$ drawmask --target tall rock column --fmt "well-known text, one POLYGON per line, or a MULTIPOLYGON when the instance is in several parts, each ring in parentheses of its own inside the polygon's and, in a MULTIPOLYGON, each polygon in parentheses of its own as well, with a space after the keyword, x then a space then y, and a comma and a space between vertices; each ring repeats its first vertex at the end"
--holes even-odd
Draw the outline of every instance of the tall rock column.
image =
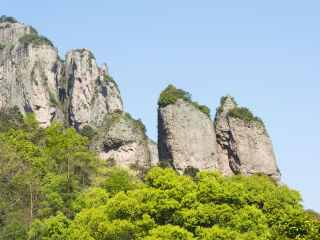
MULTIPOLYGON (((160 160, 170 160, 172 167, 181 173, 189 166, 203 170, 209 169, 214 170, 219 170, 216 138, 213 125, 208 115, 198 109, 192 102, 179 97, 175 103, 171 103, 164 106, 159 105, 158 114, 158 147, 160 160)), ((183 91, 170 86, 160 95, 160 99, 168 90, 173 89, 173 91, 183 91)), ((168 99, 174 98, 174 94, 173 96, 168 96, 168 99)))
POLYGON ((88 124, 95 128, 100 126, 106 113, 116 111, 123 112, 123 107, 118 86, 109 75, 108 70, 104 63, 100 69, 97 66, 96 61, 92 53, 87 49, 79 49, 77 50, 71 50, 67 53, 65 66, 66 72, 67 94, 70 100, 69 113, 69 119, 72 125, 79 129, 88 124))
POLYGON ((17 22, 7 22, 0 23, 0 107, 10 107, 17 106, 23 114, 30 112, 34 113, 41 126, 45 127, 49 125, 51 120, 56 116, 56 104, 58 96, 56 85, 57 83, 56 79, 57 73, 55 66, 57 62, 57 50, 47 38, 38 35, 35 29, 17 22))
POLYGON ((222 98, 221 105, 218 109, 216 114, 215 125, 218 144, 219 142, 219 153, 221 169, 224 174, 229 175, 231 173, 249 175, 257 173, 264 173, 279 182, 281 177, 279 170, 278 170, 274 154, 271 140, 267 133, 263 123, 259 118, 253 116, 251 112, 246 108, 239 108, 231 96, 229 95, 222 98))

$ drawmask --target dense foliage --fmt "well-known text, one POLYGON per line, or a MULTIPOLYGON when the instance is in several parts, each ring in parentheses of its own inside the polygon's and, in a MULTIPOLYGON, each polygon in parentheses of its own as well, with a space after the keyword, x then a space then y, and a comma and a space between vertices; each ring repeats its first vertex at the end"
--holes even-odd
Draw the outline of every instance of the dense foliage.
POLYGON ((260 176, 256 175, 251 177, 235 176, 227 179, 217 172, 205 171, 198 174, 195 181, 186 176, 180 176, 171 168, 165 169, 153 168, 145 179, 145 183, 134 186, 126 175, 117 174, 111 177, 107 182, 112 181, 104 187, 92 189, 89 193, 80 195, 74 202, 74 207, 78 212, 72 221, 61 213, 34 223, 29 233, 30 239, 50 239, 54 236, 65 239, 218 239, 317 239, 319 235, 319 221, 313 219, 305 214, 299 202, 301 198, 297 191, 290 190, 285 186, 277 186, 266 176, 260 176))
POLYGON ((148 240, 171 239, 223 239, 227 240, 256 239, 319 239, 320 223, 316 212, 309 210, 303 211, 300 194, 284 185, 279 186, 270 180, 268 176, 262 174, 249 177, 238 175, 224 178, 220 173, 211 171, 200 171, 189 166, 181 176, 171 168, 152 168, 142 181, 129 171, 101 162, 88 148, 88 138, 78 134, 73 127, 65 129, 57 121, 45 129, 41 128, 32 114, 22 117, 17 108, 0 110, 0 239, 44 239, 86 240, 141 239, 148 240))
POLYGON ((41 44, 53 46, 52 42, 47 38, 43 36, 37 34, 37 33, 33 31, 29 34, 26 34, 22 36, 19 40, 20 44, 26 46, 30 44, 37 45, 43 45, 41 44))
POLYGON ((265 126, 261 118, 258 117, 253 115, 251 111, 247 108, 243 107, 236 107, 232 109, 227 113, 227 117, 233 117, 238 118, 244 121, 251 122, 249 121, 254 121, 259 122, 264 128, 265 126))
POLYGON ((193 102, 191 99, 191 96, 189 92, 183 91, 185 90, 175 88, 174 86, 170 84, 167 88, 162 91, 158 100, 158 104, 160 107, 164 107, 171 104, 175 104, 178 99, 180 98, 192 104, 196 107, 201 111, 204 112, 210 119, 210 110, 207 106, 203 105, 199 105, 197 102, 193 102))

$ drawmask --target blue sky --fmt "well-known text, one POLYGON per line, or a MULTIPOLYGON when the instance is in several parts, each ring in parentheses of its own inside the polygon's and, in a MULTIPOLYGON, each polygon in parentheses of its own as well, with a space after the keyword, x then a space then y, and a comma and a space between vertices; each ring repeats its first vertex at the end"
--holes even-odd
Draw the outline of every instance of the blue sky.
POLYGON ((148 134, 152 139, 157 140, 157 99, 161 91, 169 84, 173 84, 190 92, 194 100, 211 108, 213 115, 219 104, 220 97, 229 93, 234 96, 239 105, 249 107, 254 114, 262 118, 272 139, 278 164, 282 174, 282 182, 294 189, 299 190, 303 198, 305 207, 320 211, 320 157, 319 153, 320 119, 320 1, 298 0, 241 1, 237 0, 215 1, 178 1, 146 1, 125 0, 111 1, 32 1, 9 0, 1 4, 1 14, 13 16, 19 21, 36 28, 40 34, 47 36, 59 50, 59 54, 63 59, 67 50, 86 47, 92 51, 99 64, 106 62, 112 75, 119 85, 126 111, 131 113, 135 118, 141 118, 146 125, 148 134))

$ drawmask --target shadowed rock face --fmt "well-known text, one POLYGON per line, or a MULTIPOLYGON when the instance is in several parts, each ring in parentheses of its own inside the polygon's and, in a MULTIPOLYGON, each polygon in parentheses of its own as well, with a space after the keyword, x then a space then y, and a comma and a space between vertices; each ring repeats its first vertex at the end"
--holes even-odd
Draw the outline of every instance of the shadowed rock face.
POLYGON ((106 160, 114 159, 117 166, 129 168, 133 165, 146 168, 150 168, 151 165, 150 152, 148 145, 148 139, 142 129, 136 126, 133 120, 126 118, 120 114, 115 113, 113 114, 108 114, 105 120, 105 124, 97 130, 98 134, 93 138, 90 145, 91 150, 98 152, 101 159, 106 160))
POLYGON ((23 114, 30 112, 34 113, 41 126, 46 127, 55 118, 62 122, 70 123, 79 130, 85 125, 88 124, 95 128, 100 125, 106 113, 116 111, 122 112, 123 108, 120 93, 115 83, 109 75, 107 68, 104 63, 99 69, 91 52, 87 49, 71 50, 67 53, 65 61, 60 60, 57 54, 57 49, 48 42, 34 42, 24 43, 19 41, 22 37, 31 33, 37 35, 30 27, 19 23, 9 23, 5 22, 0 24, 0 107, 10 107, 17 106, 23 114))
POLYGON ((172 166, 181 173, 189 166, 203 170, 208 169, 215 170, 219 170, 216 138, 213 125, 209 117, 198 109, 193 105, 179 98, 176 103, 165 106, 158 109, 158 147, 160 160, 172 160, 172 166))
POLYGON ((150 159, 151 167, 154 167, 159 165, 159 157, 157 143, 154 142, 150 139, 148 139, 148 145, 150 152, 150 159))
POLYGON ((228 117, 227 114, 231 109, 237 106, 229 94, 222 106, 222 111, 218 112, 216 116, 215 123, 217 137, 217 141, 219 144, 219 155, 221 170, 222 173, 226 175, 236 174, 240 173, 246 175, 251 175, 257 173, 265 173, 277 181, 280 182, 281 175, 277 167, 271 140, 262 124, 257 121, 246 121, 233 117, 228 117))

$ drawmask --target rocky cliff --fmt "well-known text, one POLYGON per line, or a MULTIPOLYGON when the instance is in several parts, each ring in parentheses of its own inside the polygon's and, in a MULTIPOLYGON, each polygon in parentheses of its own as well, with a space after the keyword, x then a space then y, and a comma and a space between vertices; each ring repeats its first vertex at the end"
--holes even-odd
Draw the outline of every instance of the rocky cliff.
POLYGON ((151 156, 148 144, 149 140, 144 131, 144 127, 139 120, 134 120, 119 113, 111 113, 106 115, 104 122, 97 132, 97 135, 91 140, 91 149, 99 153, 100 158, 109 162, 114 163, 118 166, 134 169, 147 168, 151 168, 151 156))
POLYGON ((158 104, 158 145, 146 137, 144 125, 139 121, 132 119, 130 115, 123 113, 123 105, 117 84, 109 74, 106 64, 98 66, 94 56, 89 49, 78 49, 68 51, 64 61, 58 55, 58 51, 46 37, 40 36, 34 28, 20 23, 10 17, 0 17, 0 108, 17 106, 24 115, 29 112, 34 113, 41 126, 47 127, 54 118, 68 126, 74 126, 80 133, 83 129, 96 133, 91 142, 91 149, 97 151, 102 159, 114 162, 118 165, 129 168, 144 169, 166 162, 181 173, 189 166, 201 170, 218 170, 225 175, 240 174, 249 175, 257 173, 264 173, 280 182, 280 173, 277 167, 270 138, 261 120, 253 115, 248 109, 238 107, 232 96, 223 97, 215 117, 215 124, 210 118, 210 109, 205 106, 192 101, 189 93, 170 85, 161 93, 158 104))
MULTIPOLYGON (((193 103, 182 98, 177 98, 174 103, 170 104, 160 105, 158 112, 158 140, 159 158, 162 160, 172 160, 171 165, 181 173, 186 168, 190 166, 202 170, 208 169, 215 170, 219 170, 216 138, 214 128, 210 118, 203 112, 198 109, 193 103)), ((170 85, 164 92, 170 91, 170 85)), ((166 96, 167 99, 173 96, 166 96)), ((173 89, 173 91, 177 91, 177 89, 173 89)))
POLYGON ((58 51, 46 37, 40 36, 34 28, 22 24, 11 18, 2 17, 0 21, 0 108, 17 106, 23 115, 27 113, 34 113, 41 126, 46 128, 54 118, 68 126, 74 126, 79 132, 85 125, 94 130, 99 129, 98 134, 93 141, 95 145, 91 148, 98 152, 102 159, 114 159, 118 165, 128 167, 133 164, 144 167, 150 167, 152 159, 153 164, 157 164, 157 154, 154 143, 150 142, 135 120, 123 116, 123 105, 117 84, 109 74, 106 64, 98 67, 94 56, 89 49, 83 49, 69 50, 66 55, 65 60, 60 59, 58 51), (152 150, 150 155, 149 145, 152 150), (117 115, 117 121, 113 121, 117 115))
POLYGON ((10 21, 2 20, 0 24, 0 107, 7 107, 18 106, 22 113, 30 112, 34 113, 41 126, 48 126, 54 118, 74 126, 79 130, 86 124, 96 128, 100 125, 105 114, 116 110, 123 111, 122 103, 119 91, 117 85, 109 75, 106 65, 104 64, 99 68, 92 53, 87 49, 70 50, 67 54, 65 60, 61 60, 58 56, 58 52, 49 39, 42 36, 38 35, 37 31, 31 27, 17 22, 11 19, 10 21))
POLYGON ((216 114, 215 125, 218 144, 219 142, 219 156, 222 167, 220 171, 228 175, 231 173, 249 175, 257 173, 264 173, 279 182, 281 177, 279 170, 278 170, 274 154, 271 140, 261 119, 254 117, 248 109, 244 108, 239 108, 233 98, 229 94, 226 97, 222 98, 221 105, 218 109, 216 114), (230 171, 228 168, 229 164, 230 171))
POLYGON ((233 174, 238 174, 251 175, 257 173, 262 173, 266 174, 278 182, 280 181, 280 173, 277 167, 270 138, 261 119, 254 117, 250 111, 246 108, 240 108, 230 95, 221 99, 221 105, 217 110, 214 124, 210 118, 210 110, 206 107, 191 101, 190 94, 171 85, 169 85, 161 94, 158 103, 159 107, 158 112, 158 146, 160 161, 169 161, 172 167, 182 173, 189 166, 202 170, 209 169, 218 170, 224 175, 229 176, 233 174))

